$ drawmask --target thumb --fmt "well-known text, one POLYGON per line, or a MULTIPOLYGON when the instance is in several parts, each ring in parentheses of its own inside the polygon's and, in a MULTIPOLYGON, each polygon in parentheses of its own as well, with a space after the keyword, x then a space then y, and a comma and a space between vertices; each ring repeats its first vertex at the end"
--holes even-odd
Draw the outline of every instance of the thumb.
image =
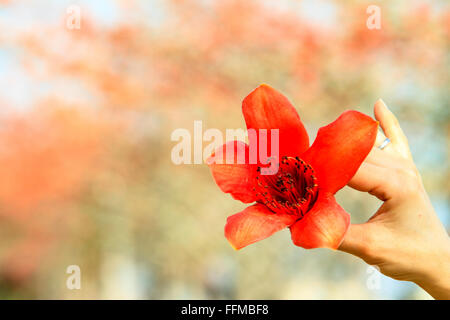
POLYGON ((338 250, 352 254, 361 258, 367 257, 369 254, 369 250, 371 247, 371 240, 370 223, 366 223, 362 224, 351 224, 348 229, 343 241, 339 247, 338 250))
POLYGON ((367 162, 363 162, 354 177, 350 180, 348 184, 350 187, 363 192, 368 192, 383 201, 385 201, 389 199, 390 190, 385 178, 389 176, 389 173, 387 169, 367 162))

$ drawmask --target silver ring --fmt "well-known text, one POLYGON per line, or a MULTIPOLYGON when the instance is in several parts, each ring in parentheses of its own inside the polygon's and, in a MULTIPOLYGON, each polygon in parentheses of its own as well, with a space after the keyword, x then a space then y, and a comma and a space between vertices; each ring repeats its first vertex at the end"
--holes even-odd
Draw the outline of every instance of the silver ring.
POLYGON ((386 138, 380 146, 377 147, 381 150, 382 150, 391 142, 389 138, 386 138))

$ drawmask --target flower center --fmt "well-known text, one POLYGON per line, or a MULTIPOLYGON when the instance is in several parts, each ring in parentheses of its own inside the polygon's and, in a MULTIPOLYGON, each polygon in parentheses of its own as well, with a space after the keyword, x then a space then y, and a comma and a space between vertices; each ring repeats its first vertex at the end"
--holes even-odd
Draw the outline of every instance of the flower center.
POLYGON ((313 205, 317 198, 318 190, 317 178, 312 167, 304 161, 298 157, 282 157, 280 163, 278 172, 273 175, 261 175, 261 167, 257 168, 256 182, 254 189, 257 198, 257 202, 264 204, 275 214, 284 213, 297 216, 300 220, 313 205))

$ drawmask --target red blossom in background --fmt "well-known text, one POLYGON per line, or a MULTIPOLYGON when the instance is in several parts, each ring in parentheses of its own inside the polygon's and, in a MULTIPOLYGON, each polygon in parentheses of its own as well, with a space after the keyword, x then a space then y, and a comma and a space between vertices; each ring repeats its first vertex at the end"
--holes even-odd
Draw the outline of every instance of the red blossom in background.
POLYGON ((248 129, 279 129, 279 143, 280 157, 278 173, 271 175, 261 175, 261 165, 251 164, 248 160, 249 146, 243 142, 235 141, 228 142, 234 149, 234 158, 240 152, 245 152, 246 164, 239 164, 233 158, 226 161, 216 161, 230 156, 224 151, 226 144, 220 148, 208 160, 214 179, 222 191, 245 203, 255 203, 241 212, 228 217, 225 229, 225 236, 236 250, 265 238, 282 229, 289 227, 294 244, 306 248, 326 247, 336 249, 341 243, 350 223, 350 215, 335 202, 334 194, 348 183, 372 148, 376 138, 378 123, 368 116, 356 111, 346 111, 335 121, 319 130, 316 140, 309 147, 309 137, 295 109, 285 96, 266 85, 261 85, 244 99, 242 109, 248 129))

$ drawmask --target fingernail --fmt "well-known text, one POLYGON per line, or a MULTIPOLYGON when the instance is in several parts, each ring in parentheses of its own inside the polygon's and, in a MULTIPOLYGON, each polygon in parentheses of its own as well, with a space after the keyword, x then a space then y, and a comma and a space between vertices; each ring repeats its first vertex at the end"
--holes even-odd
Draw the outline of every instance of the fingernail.
POLYGON ((386 109, 390 110, 384 101, 380 98, 379 98, 377 102, 381 103, 386 109))

